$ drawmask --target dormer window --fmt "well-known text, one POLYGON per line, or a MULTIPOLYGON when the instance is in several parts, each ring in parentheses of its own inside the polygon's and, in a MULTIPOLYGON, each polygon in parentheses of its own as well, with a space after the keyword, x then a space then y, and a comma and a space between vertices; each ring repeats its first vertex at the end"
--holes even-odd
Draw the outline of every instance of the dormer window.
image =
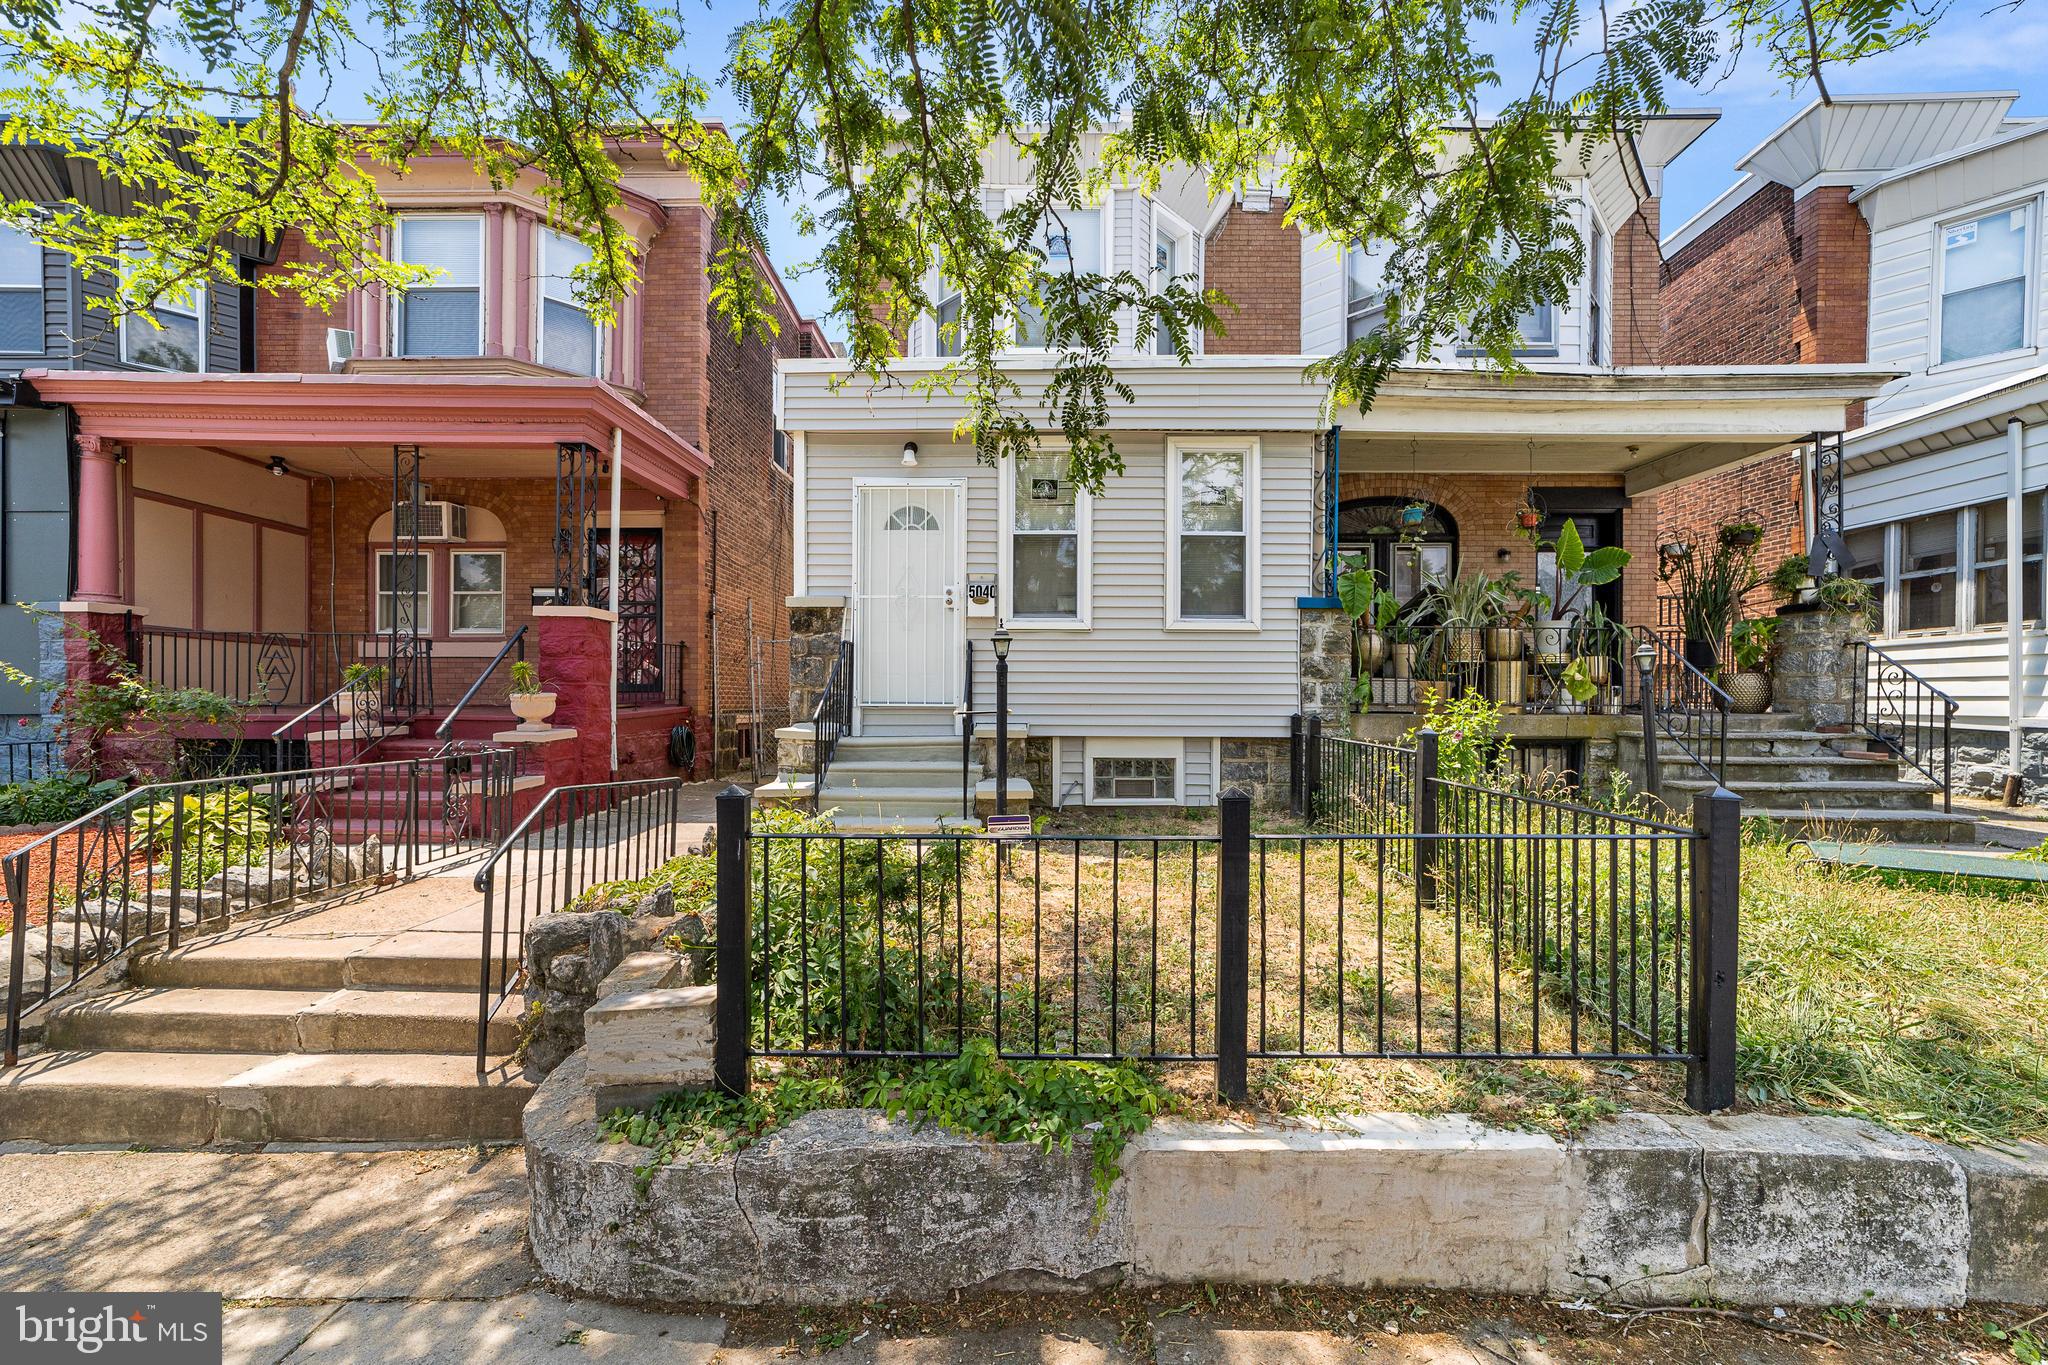
POLYGON ((484 222, 482 215, 405 214, 394 225, 394 254, 401 263, 432 268, 437 274, 400 292, 394 303, 394 353, 406 357, 469 357, 483 354, 483 306, 482 297, 484 222))
POLYGON ((576 300, 573 291, 573 271, 594 259, 591 249, 577 238, 547 229, 541 235, 540 344, 539 363, 554 369, 590 376, 598 374, 600 355, 599 330, 587 307, 576 300))
POLYGON ((2030 215, 2028 206, 2019 206, 1941 227, 1941 289, 1938 364, 2018 351, 2027 345, 2026 309, 2030 215))
MULTIPOLYGON (((1102 266, 1100 211, 1095 209, 1066 209, 1047 217, 1033 244, 1042 262, 1042 274, 1100 275, 1102 266)), ((1042 349, 1048 345, 1047 327, 1042 312, 1029 303, 1019 303, 1017 323, 1017 346, 1042 349)))

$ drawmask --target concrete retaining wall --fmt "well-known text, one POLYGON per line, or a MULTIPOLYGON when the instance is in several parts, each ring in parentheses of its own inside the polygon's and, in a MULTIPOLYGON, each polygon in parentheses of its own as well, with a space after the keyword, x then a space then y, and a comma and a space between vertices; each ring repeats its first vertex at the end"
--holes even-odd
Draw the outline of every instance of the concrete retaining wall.
POLYGON ((549 1077, 526 1110, 532 1245, 544 1273, 567 1290, 626 1300, 830 1304, 998 1287, 1207 1282, 1439 1288, 1671 1304, 1706 1298, 1747 1306, 1872 1302, 1907 1307, 1954 1306, 1969 1298, 2048 1304, 2048 1148, 2013 1157, 1945 1148, 1852 1120, 1624 1115, 1571 1142, 1485 1127, 1467 1118, 1369 1114, 1287 1128, 1163 1121, 1128 1147, 1108 1203, 1098 1211, 1086 1151, 1052 1156, 890 1122, 867 1110, 813 1113, 738 1155, 688 1157, 660 1169, 643 1199, 633 1185, 647 1151, 597 1140, 592 1094, 580 1055, 549 1077))

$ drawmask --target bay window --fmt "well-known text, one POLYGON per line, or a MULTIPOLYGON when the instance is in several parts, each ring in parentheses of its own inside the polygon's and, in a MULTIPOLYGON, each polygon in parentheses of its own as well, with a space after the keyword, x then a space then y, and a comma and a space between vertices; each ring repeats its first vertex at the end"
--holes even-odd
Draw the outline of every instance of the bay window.
POLYGON ((942 282, 934 316, 934 354, 940 357, 956 357, 963 354, 962 319, 962 292, 958 286, 942 282))
MULTIPOLYGON (((121 356, 124 363, 143 368, 181 372, 199 372, 205 370, 205 285, 189 283, 168 288, 150 307, 123 314, 120 325, 121 356)), ((140 247, 130 247, 130 255, 139 258, 143 253, 140 247)))
POLYGON ((2030 207, 2019 206, 1940 228, 1941 287, 1938 362, 1947 363, 2019 350, 2027 344, 2026 300, 2028 291, 2030 207))
MULTIPOLYGON (((2004 499, 1979 505, 1973 511, 1975 526, 1973 573, 1976 581, 1975 612, 1977 625, 2001 625, 2006 622, 2008 609, 2007 564, 2010 548, 2004 499)), ((2043 620, 2043 498, 2037 494, 2024 498, 2022 547, 2023 619, 2034 624, 2043 620)))
MULTIPOLYGON (((1193 274, 1193 241, 1190 229, 1156 202, 1153 206, 1153 239, 1152 288, 1155 293, 1161 292, 1175 280, 1193 274)), ((1161 326, 1153 334, 1153 352, 1168 357, 1176 354, 1171 331, 1161 326)), ((1197 337, 1190 337, 1191 345, 1197 345, 1197 337)))
POLYGON ((1006 616, 1024 624, 1034 621, 1086 625, 1085 572, 1087 500, 1069 477, 1067 453, 1060 451, 1029 456, 1015 461, 1009 490, 1008 601, 1006 616))
POLYGON ((43 277, 43 256, 40 244, 28 234, 12 226, 0 225, 0 353, 41 355, 45 350, 43 277))
POLYGON ((600 347, 599 329, 588 308, 575 298, 573 271, 592 262, 593 251, 577 238, 550 229, 541 232, 541 271, 539 309, 539 364, 578 375, 595 376, 599 371, 600 347))
MULTIPOLYGON (((1048 216, 1032 244, 1042 262, 1041 274, 1082 276, 1102 273, 1101 212, 1096 209, 1064 209, 1048 216)), ((1051 344, 1043 311, 1029 302, 1018 303, 1016 343, 1020 347, 1043 348, 1051 344)))
POLYGON ((450 557, 451 598, 450 607, 450 633, 502 635, 505 628, 504 557, 500 551, 454 551, 450 557))
POLYGON ((427 554, 402 554, 381 550, 376 556, 376 579, 375 628, 381 632, 393 629, 428 634, 430 629, 426 608, 431 599, 431 566, 427 554))
POLYGON ((1378 287, 1377 274, 1364 247, 1353 244, 1345 253, 1346 344, 1358 341, 1385 327, 1387 313, 1387 292, 1378 287))
POLYGON ((402 214, 394 226, 394 255, 401 263, 431 268, 436 274, 397 293, 394 303, 394 352, 403 357, 458 357, 482 355, 484 327, 482 286, 484 263, 484 218, 480 215, 402 214))
POLYGON ((1957 539, 1958 513, 1950 511, 1913 518, 1903 523, 1899 579, 1899 626, 1904 631, 1954 628, 1957 624, 1956 599, 1957 539))
POLYGON ((1172 623, 1205 626, 1255 622, 1257 445, 1253 444, 1173 444, 1169 459, 1169 604, 1172 623))

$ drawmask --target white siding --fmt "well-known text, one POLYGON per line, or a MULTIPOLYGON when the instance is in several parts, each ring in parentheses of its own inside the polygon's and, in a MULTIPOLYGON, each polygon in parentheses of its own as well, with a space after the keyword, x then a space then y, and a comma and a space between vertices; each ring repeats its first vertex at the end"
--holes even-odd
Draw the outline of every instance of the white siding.
MULTIPOLYGON (((2004 497, 2007 491, 2009 458, 2005 438, 2001 436, 1879 468, 1849 473, 1844 478, 1844 521, 1851 528, 1885 523, 2004 497)), ((2048 453, 2042 450, 2043 433, 2037 430, 2029 447, 2031 460, 2037 467, 2027 482, 2031 488, 2048 481, 2048 453)))
MULTIPOLYGON (((1313 438, 1305 433, 1266 433, 1261 446, 1260 630, 1249 632, 1166 629, 1166 442, 1159 434, 1119 436, 1126 472, 1111 478, 1093 508, 1093 628, 1085 631, 1018 630, 1011 656, 1011 713, 1037 736, 1283 736, 1298 699, 1298 597, 1310 591, 1313 438)), ((899 465, 903 432, 881 439, 812 432, 807 435, 808 592, 845 595, 851 591, 853 480, 858 477, 964 479, 968 484, 967 571, 970 582, 996 579, 1000 552, 997 472, 976 463, 971 447, 920 440, 920 465, 913 471, 899 465)), ((986 642, 995 622, 986 617, 968 620, 968 637, 975 642, 977 701, 994 696, 993 655, 986 642)))
POLYGON ((1181 771, 1182 803, 1186 805, 1213 805, 1217 802, 1216 781, 1214 770, 1215 746, 1209 739, 1189 738, 1184 742, 1181 771))
POLYGON ((1345 345, 1345 285, 1342 250, 1326 235, 1319 233, 1302 233, 1301 297, 1302 317, 1300 346, 1303 354, 1316 355, 1334 354, 1345 345))
MULTIPOLYGON (((1975 728, 2002 728, 2008 723, 2007 702, 2008 694, 2006 638, 2002 628, 1958 634, 1930 634, 1899 637, 1881 642, 1884 649, 1905 665, 1954 698, 1960 704, 1955 724, 1975 728)), ((2022 659, 2023 723, 2031 727, 2048 725, 2048 633, 2031 628, 2024 634, 2022 659)))

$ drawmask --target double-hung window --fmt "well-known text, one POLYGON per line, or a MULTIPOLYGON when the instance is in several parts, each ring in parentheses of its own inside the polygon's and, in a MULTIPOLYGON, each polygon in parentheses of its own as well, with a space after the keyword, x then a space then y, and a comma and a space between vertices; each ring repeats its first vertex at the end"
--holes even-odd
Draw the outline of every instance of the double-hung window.
POLYGON ((934 313, 934 355, 941 357, 956 357, 963 354, 963 338, 961 334, 963 293, 959 286, 942 280, 934 313))
MULTIPOLYGON (((122 359, 127 365, 167 371, 198 372, 205 369, 205 285, 191 282, 167 289, 147 308, 123 314, 120 331, 122 359)), ((140 247, 130 247, 129 255, 139 258, 143 253, 140 247)))
MULTIPOLYGON (((1096 209, 1065 208, 1049 213, 1032 245, 1040 259, 1039 269, 1042 276, 1084 276, 1102 273, 1101 212, 1096 209)), ((1050 344, 1044 311, 1030 302, 1018 304, 1017 346, 1042 349, 1050 344)))
MULTIPOLYGON (((1976 625, 2004 625, 2008 612, 2007 563, 2010 552, 2005 503, 2003 499, 1979 505, 1974 511, 1975 531, 1973 570, 1976 581, 1975 605, 1976 625)), ((2023 619, 2033 624, 2043 620, 2043 498, 2033 493, 2023 499, 2022 577, 2024 600, 2023 619)))
POLYGON ((0 225, 0 353, 41 355, 45 350, 43 277, 43 256, 40 244, 28 234, 10 226, 0 225))
POLYGON ((1086 536, 1087 500, 1071 480, 1065 451, 1031 455, 1015 461, 1010 501, 1009 588, 1008 617, 1022 621, 1086 625, 1086 536))
POLYGON ((1344 260, 1345 270, 1346 344, 1356 342, 1385 327, 1387 313, 1387 292, 1378 286, 1377 276, 1364 246, 1354 245, 1346 249, 1344 260))
POLYGON ((2027 344, 2028 331, 2026 318, 2031 208, 2022 205, 1961 222, 1947 224, 1940 229, 1941 283, 1938 363, 1948 363, 2019 350, 2027 344))
POLYGON ((1253 443, 1189 443, 1174 443, 1169 454, 1169 603, 1171 624, 1204 626, 1256 624, 1257 444, 1253 443))
MULTIPOLYGON (((1151 267, 1151 286, 1154 293, 1162 292, 1176 280, 1191 276, 1194 270, 1192 233, 1178 218, 1168 214, 1164 207, 1154 203, 1152 207, 1153 221, 1153 249, 1151 267)), ((1155 330, 1152 340, 1153 353, 1164 356, 1176 355, 1171 329, 1161 326, 1155 330)), ((1190 337, 1191 344, 1197 344, 1197 337, 1190 337)))
POLYGON ((1871 590, 1871 629, 1874 634, 1884 634, 1887 593, 1887 576, 1886 557, 1887 527, 1879 525, 1847 531, 1842 538, 1848 561, 1837 566, 1837 571, 1843 576, 1863 581, 1871 590))
POLYGON ((1610 250, 1606 233, 1596 223, 1592 229, 1590 250, 1591 260, 1591 277, 1588 301, 1587 363, 1598 366, 1606 363, 1607 347, 1605 335, 1610 273, 1610 250))
POLYGON ((376 590, 375 627, 380 632, 393 629, 395 623, 398 629, 426 634, 430 631, 428 605, 431 599, 431 570, 429 557, 425 553, 416 554, 379 551, 376 557, 376 590))
POLYGON ((484 321, 482 300, 484 221, 481 215, 401 215, 394 228, 395 255, 401 263, 433 269, 434 275, 399 292, 395 302, 394 342, 396 354, 407 357, 461 357, 482 355, 484 321))
POLYGON ((1900 630, 1953 629, 1957 624, 1956 592, 1958 512, 1949 511, 1912 518, 1903 523, 1899 572, 1900 630))
POLYGON ((601 358, 600 330, 586 306, 575 298, 573 272, 593 259, 592 249, 576 238, 550 229, 541 233, 540 343, 539 364, 578 375, 596 376, 601 358))
POLYGON ((499 551, 455 551, 450 556, 451 597, 450 608, 450 630, 452 634, 502 635, 505 625, 504 554, 499 551))

